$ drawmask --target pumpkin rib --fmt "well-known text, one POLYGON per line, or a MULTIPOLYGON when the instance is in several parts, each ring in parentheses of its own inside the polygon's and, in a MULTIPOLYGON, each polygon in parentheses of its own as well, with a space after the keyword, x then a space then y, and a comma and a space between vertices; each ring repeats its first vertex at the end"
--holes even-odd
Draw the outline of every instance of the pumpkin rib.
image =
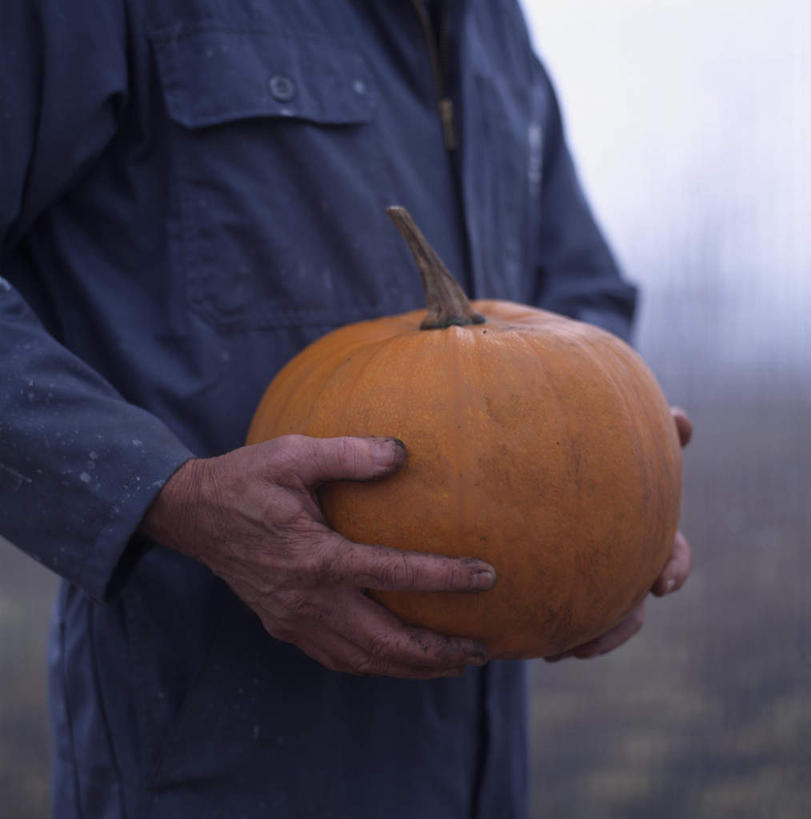
MULTIPOLYGON (((636 484, 642 487, 641 491, 644 495, 645 489, 651 482, 649 464, 643 453, 645 449, 641 442, 639 425, 634 421, 635 414, 627 390, 595 353, 596 345, 591 341, 580 350, 583 355, 588 357, 592 366, 596 368, 605 379, 620 402, 623 412, 623 426, 628 430, 635 457, 632 462, 637 472, 636 484)), ((638 592, 615 617, 613 622, 609 620, 612 626, 622 620, 646 595, 661 567, 657 561, 647 575, 640 578, 638 592)))
MULTIPOLYGON (((642 453, 651 451, 656 445, 652 435, 656 425, 651 416, 646 402, 632 401, 633 396, 629 394, 631 384, 625 385, 605 366, 598 352, 594 345, 590 345, 591 358, 606 374, 610 378, 622 400, 630 425, 634 432, 634 443, 637 459, 644 467, 643 480, 648 487, 657 481, 657 475, 652 471, 653 467, 649 457, 645 457, 642 453), (634 419, 641 410, 645 422, 641 431, 634 419), (640 432, 644 433, 644 444, 639 438, 640 432)), ((669 543, 676 534, 677 521, 671 525, 672 531, 663 540, 662 556, 659 562, 652 567, 648 587, 652 585, 669 557, 669 543)), ((627 359, 620 357, 617 345, 609 345, 608 354, 616 361, 621 359, 630 378, 636 380, 635 371, 627 368, 627 359)), ((653 518, 660 521, 663 516, 663 509, 656 509, 653 518)), ((665 406, 665 410, 669 417, 669 409, 665 406)))
MULTIPOLYGON (((641 402, 641 409, 647 421, 646 429, 649 435, 649 444, 646 448, 651 451, 657 447, 659 438, 663 445, 669 444, 670 448, 680 456, 681 447, 678 438, 677 432, 670 416, 669 408, 660 394, 659 399, 659 418, 654 418, 651 413, 651 408, 648 402, 641 402), (660 436, 655 434, 657 426, 662 427, 660 436), (663 426, 662 419, 667 420, 663 426)), ((628 368, 628 376, 635 384, 637 392, 642 393, 646 391, 658 390, 658 386, 647 368, 628 368)), ((682 479, 681 468, 681 458, 663 462, 666 467, 673 463, 678 464, 678 469, 674 470, 674 474, 667 475, 675 487, 680 487, 682 479)), ((675 537, 678 521, 678 513, 672 527, 672 537, 675 537)), ((609 348, 609 355, 617 356, 617 351, 609 348)), ((651 476, 655 481, 656 475, 651 476)), ((679 500, 681 494, 678 490, 679 500)))

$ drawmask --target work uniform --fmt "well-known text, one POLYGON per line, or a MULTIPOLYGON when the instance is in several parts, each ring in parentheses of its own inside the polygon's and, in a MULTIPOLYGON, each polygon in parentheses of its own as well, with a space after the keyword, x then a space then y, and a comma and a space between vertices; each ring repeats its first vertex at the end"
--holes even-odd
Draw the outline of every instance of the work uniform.
POLYGON ((425 682, 355 677, 326 670, 295 648, 269 637, 254 614, 203 566, 134 533, 165 479, 190 457, 218 455, 241 445, 254 407, 274 373, 307 343, 342 323, 419 308, 423 298, 414 262, 384 212, 389 204, 405 205, 471 296, 510 299, 556 310, 628 334, 635 291, 623 281, 583 198, 562 133, 560 114, 548 77, 532 52, 520 10, 512 0, 468 0, 430 9, 410 0, 11 0, 0 15, 0 533, 64 578, 56 607, 51 658, 55 817, 257 817, 505 819, 527 815, 527 696, 524 664, 498 661, 454 679, 425 682))

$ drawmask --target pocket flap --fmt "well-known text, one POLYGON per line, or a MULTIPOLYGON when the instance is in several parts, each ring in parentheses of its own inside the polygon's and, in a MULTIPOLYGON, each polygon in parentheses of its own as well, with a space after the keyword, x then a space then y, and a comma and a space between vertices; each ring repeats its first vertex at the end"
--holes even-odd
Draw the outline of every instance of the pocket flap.
POLYGON ((368 122, 372 117, 373 99, 371 79, 363 59, 350 42, 309 34, 289 34, 260 29, 247 31, 208 23, 180 24, 152 33, 151 37, 169 114, 176 121, 190 129, 248 117, 285 117, 326 124, 348 124, 368 122))

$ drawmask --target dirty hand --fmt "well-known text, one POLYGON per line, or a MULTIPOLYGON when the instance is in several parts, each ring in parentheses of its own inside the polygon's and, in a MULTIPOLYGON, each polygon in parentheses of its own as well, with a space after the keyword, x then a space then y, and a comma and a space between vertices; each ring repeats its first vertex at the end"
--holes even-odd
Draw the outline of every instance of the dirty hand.
MULTIPOLYGON (((558 655, 545 658, 549 663, 572 657, 586 659, 602 655, 614 650, 626 642, 638 632, 644 624, 645 602, 643 601, 616 626, 604 634, 584 644, 558 655)), ((689 544, 681 532, 677 532, 674 541, 670 557, 659 577, 650 591, 656 596, 662 596, 678 590, 686 581, 692 566, 692 554, 689 544)), ((677 408, 671 408, 671 414, 674 420, 682 447, 688 444, 692 436, 692 425, 684 411, 677 408)))
POLYGON ((477 559, 429 555, 349 542, 326 525, 315 494, 320 483, 333 480, 370 480, 384 477, 400 468, 407 455, 401 442, 379 438, 342 438, 320 439, 291 435, 239 449, 219 457, 187 461, 167 482, 142 521, 141 531, 165 545, 201 561, 223 580, 260 618, 266 630, 276 638, 293 644, 329 669, 353 673, 425 679, 460 675, 466 665, 482 665, 488 660, 484 646, 472 640, 446 637, 420 628, 407 626, 366 594, 364 590, 479 591, 491 588, 496 578, 491 566, 477 559))

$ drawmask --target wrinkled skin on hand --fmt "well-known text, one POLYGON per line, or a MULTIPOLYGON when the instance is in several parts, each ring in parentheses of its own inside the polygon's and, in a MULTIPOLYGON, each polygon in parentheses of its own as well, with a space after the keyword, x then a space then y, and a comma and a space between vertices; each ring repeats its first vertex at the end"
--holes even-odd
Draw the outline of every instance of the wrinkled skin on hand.
MULTIPOLYGON (((612 651, 625 643, 641 629, 644 623, 645 609, 645 600, 616 626, 604 634, 586 643, 559 655, 545 658, 548 662, 555 662, 568 658, 588 659, 602 655, 612 651)), ((670 557, 663 570, 651 589, 652 594, 659 597, 675 592, 685 584, 692 567, 692 554, 689 544, 680 530, 676 535, 670 557)), ((682 448, 688 444, 692 436, 692 425, 683 410, 671 407, 671 414, 675 422, 682 448)))
MULTIPOLYGON (((472 640, 448 637, 405 624, 366 594, 366 589, 485 592, 497 581, 492 567, 478 559, 426 555, 348 541, 327 526, 316 499, 317 486, 328 480, 375 480, 391 474, 401 467, 407 455, 401 442, 376 438, 313 439, 302 436, 286 436, 211 458, 188 461, 169 479, 140 526, 147 535, 206 564, 256 613, 271 636, 292 643, 327 668, 350 673, 420 679, 459 676, 467 665, 482 666, 488 659, 484 646, 472 640)), ((629 640, 644 625, 644 602, 609 632, 561 655, 545 658, 552 662, 570 657, 591 658, 610 652, 629 640)), ((676 536, 669 561, 650 591, 660 597, 680 589, 688 577, 692 563, 691 549, 680 531, 676 536)), ((683 447, 690 441, 692 426, 682 410, 671 410, 683 447)))
POLYGON ((482 666, 488 659, 484 646, 472 640, 447 637, 424 629, 407 626, 366 594, 366 589, 481 592, 494 586, 496 578, 493 568, 479 559, 427 555, 348 541, 326 525, 315 494, 320 483, 336 479, 377 480, 398 470, 407 456, 401 441, 376 438, 342 438, 320 439, 291 435, 232 451, 217 458, 192 460, 183 465, 164 486, 142 522, 141 530, 161 543, 201 561, 225 581, 256 614, 272 637, 294 644, 328 669, 357 674, 422 679, 459 676, 467 665, 482 666))

